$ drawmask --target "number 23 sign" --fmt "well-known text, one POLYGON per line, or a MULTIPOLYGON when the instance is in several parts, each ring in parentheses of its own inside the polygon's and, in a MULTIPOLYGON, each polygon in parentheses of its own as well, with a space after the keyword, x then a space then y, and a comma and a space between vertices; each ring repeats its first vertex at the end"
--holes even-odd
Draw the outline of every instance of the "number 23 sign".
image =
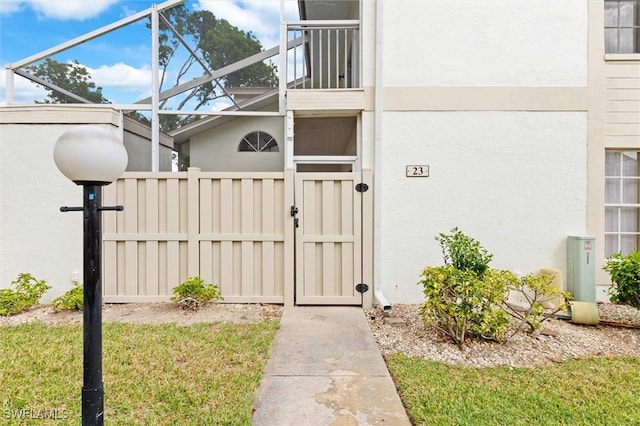
POLYGON ((429 166, 427 165, 407 165, 406 168, 406 176, 409 177, 428 177, 429 175, 429 166))

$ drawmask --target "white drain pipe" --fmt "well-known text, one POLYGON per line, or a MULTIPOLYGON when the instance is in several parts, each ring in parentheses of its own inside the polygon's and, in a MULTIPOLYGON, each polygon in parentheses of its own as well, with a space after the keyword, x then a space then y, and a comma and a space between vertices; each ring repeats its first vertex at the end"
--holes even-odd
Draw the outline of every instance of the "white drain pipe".
POLYGON ((383 30, 383 21, 382 16, 383 0, 376 0, 376 25, 375 29, 376 33, 375 37, 376 41, 375 51, 374 124, 374 187, 376 190, 374 197, 374 281, 375 285, 374 296, 374 305, 378 306, 385 312, 391 312, 392 308, 390 303, 383 294, 381 288, 380 270, 379 269, 382 248, 380 232, 381 230, 381 212, 382 208, 381 195, 381 155, 382 133, 383 91, 383 30))

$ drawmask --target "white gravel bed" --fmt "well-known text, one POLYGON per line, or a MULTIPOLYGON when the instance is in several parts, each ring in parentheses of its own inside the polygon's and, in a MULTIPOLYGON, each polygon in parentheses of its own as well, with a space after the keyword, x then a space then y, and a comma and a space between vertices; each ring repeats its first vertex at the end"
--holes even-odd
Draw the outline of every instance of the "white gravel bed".
MULTIPOLYGON (((513 367, 548 365, 582 357, 627 355, 640 357, 640 329, 605 326, 587 326, 574 324, 564 320, 550 319, 544 322, 544 327, 549 334, 532 335, 524 333, 520 333, 504 344, 473 339, 467 340, 460 348, 441 334, 435 327, 422 324, 419 314, 419 305, 399 305, 393 305, 391 313, 387 315, 377 308, 365 311, 374 335, 384 357, 399 352, 411 356, 417 356, 425 359, 467 366, 481 367, 507 365, 513 367)), ((640 325, 640 311, 632 307, 608 304, 598 304, 600 319, 640 325)))

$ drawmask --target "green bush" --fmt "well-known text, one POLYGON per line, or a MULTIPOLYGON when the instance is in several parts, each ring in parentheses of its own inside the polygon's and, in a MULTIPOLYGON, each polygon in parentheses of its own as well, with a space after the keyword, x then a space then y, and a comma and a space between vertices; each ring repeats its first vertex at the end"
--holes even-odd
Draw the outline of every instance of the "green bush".
POLYGON ((612 285, 609 290, 610 301, 614 303, 630 305, 640 309, 640 251, 637 250, 624 257, 619 253, 612 255, 607 261, 603 269, 609 273, 612 281, 612 285))
MULTIPOLYGON (((419 311, 424 322, 434 324, 457 344, 462 345, 467 336, 475 336, 486 339, 504 342, 524 329, 533 332, 539 329, 546 318, 545 305, 557 296, 566 300, 570 295, 552 287, 553 277, 549 275, 528 275, 520 279, 509 271, 489 268, 489 264, 493 257, 478 241, 464 234, 457 228, 453 228, 450 234, 440 234, 435 238, 441 246, 445 265, 440 267, 428 267, 423 270, 418 284, 422 286, 425 300, 419 311), (506 300, 509 291, 517 291, 524 296, 525 301, 523 305, 510 303, 506 300)), ((564 304, 556 307, 555 312, 565 308, 564 304)))
POLYGON ((68 310, 83 310, 83 286, 75 280, 72 288, 62 295, 56 298, 52 302, 52 306, 54 311, 58 312, 68 310))
POLYGON ((445 267, 428 267, 423 270, 419 283, 423 288, 425 301, 420 311, 423 321, 433 323, 456 343, 460 346, 468 335, 475 335, 490 340, 504 341, 506 330, 509 324, 509 315, 501 309, 501 305, 507 294, 509 284, 515 277, 510 272, 490 269, 489 264, 493 256, 474 239, 464 234, 457 227, 452 229, 450 234, 441 233, 435 238, 441 246, 445 267))
POLYGON ((201 305, 211 301, 223 299, 219 287, 215 285, 205 282, 200 276, 195 276, 188 279, 173 289, 173 295, 171 299, 184 309, 197 310, 201 307, 201 305))
POLYGON ((51 287, 47 285, 45 280, 38 280, 29 273, 20 273, 16 280, 10 283, 16 289, 0 289, 0 315, 3 316, 15 315, 39 303, 42 296, 51 287))
POLYGON ((467 336, 474 335, 487 339, 503 342, 509 322, 509 315, 500 307, 507 294, 508 285, 511 281, 513 274, 507 271, 487 269, 481 278, 475 272, 468 270, 460 270, 451 265, 436 267, 428 267, 423 270, 419 284, 422 284, 425 301, 420 310, 423 321, 427 323, 433 323, 446 335, 459 345, 463 344, 467 336))
POLYGON ((436 238, 442 249, 444 261, 445 265, 450 265, 461 271, 471 271, 481 277, 489 267, 489 264, 493 257, 478 241, 464 234, 456 227, 451 230, 451 234, 440 233, 436 238))
POLYGON ((509 286, 509 290, 517 292, 522 296, 525 301, 524 304, 512 304, 506 301, 504 303, 504 309, 510 316, 518 322, 513 331, 512 336, 527 326, 529 332, 534 332, 540 329, 543 323, 547 318, 545 315, 545 305, 559 297, 563 302, 553 308, 551 314, 566 309, 566 300, 571 298, 570 294, 553 287, 552 283, 554 279, 552 275, 544 274, 534 275, 530 274, 519 279, 514 276, 514 280, 509 286))

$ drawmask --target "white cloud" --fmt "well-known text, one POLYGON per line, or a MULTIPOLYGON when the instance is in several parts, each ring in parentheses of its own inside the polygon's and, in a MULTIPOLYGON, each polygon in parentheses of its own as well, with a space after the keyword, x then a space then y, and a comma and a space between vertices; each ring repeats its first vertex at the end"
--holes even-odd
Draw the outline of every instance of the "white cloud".
POLYGON ((117 0, 17 0, 2 0, 0 3, 0 15, 9 15, 18 11, 26 7, 33 9, 41 20, 45 18, 63 20, 82 20, 94 17, 98 15, 119 1, 117 0))
MULTIPOLYGON (((279 41, 280 7, 280 0, 244 0, 240 1, 224 0, 200 0, 198 4, 194 5, 194 9, 207 10, 213 13, 216 17, 225 19, 235 26, 247 32, 251 31, 261 42, 264 48, 267 49, 278 45, 279 41)), ((298 20, 298 8, 296 0, 285 0, 284 4, 285 8, 285 20, 298 20)))
POLYGON ((118 63, 111 65, 103 65, 97 68, 86 68, 91 76, 93 82, 98 86, 103 88, 106 93, 106 89, 114 89, 128 91, 134 91, 138 92, 150 89, 151 81, 151 71, 149 67, 136 68, 123 63, 118 63))
POLYGON ((13 13, 17 12, 21 10, 23 5, 23 0, 2 0, 0 3, 0 16, 5 15, 9 15, 13 13))

